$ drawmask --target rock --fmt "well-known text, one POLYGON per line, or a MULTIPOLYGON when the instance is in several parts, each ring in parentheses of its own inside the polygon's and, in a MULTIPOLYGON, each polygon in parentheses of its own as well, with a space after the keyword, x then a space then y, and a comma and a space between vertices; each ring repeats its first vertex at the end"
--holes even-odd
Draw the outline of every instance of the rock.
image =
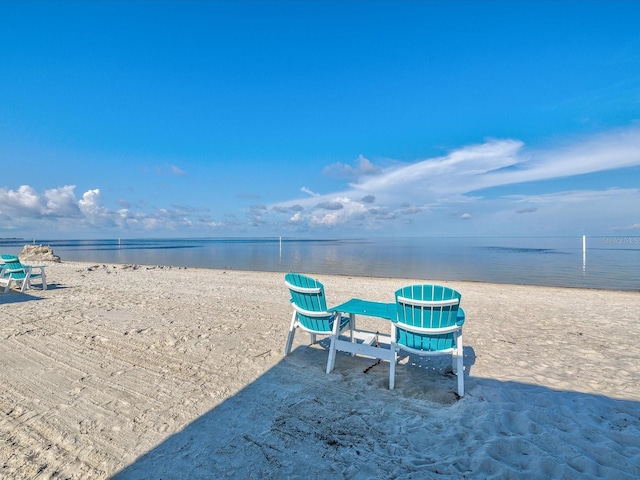
POLYGON ((52 248, 48 246, 28 244, 24 246, 22 251, 19 255, 20 260, 25 262, 42 261, 61 262, 60 256, 54 255, 52 248))

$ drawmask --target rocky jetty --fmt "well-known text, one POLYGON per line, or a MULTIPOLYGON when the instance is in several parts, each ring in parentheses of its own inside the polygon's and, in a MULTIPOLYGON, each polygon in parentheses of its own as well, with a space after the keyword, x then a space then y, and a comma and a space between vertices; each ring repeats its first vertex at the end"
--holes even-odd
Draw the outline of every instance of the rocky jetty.
POLYGON ((61 262, 60 257, 54 254, 52 248, 49 246, 28 244, 23 247, 23 251, 19 254, 19 258, 23 261, 28 262, 40 261, 61 262))

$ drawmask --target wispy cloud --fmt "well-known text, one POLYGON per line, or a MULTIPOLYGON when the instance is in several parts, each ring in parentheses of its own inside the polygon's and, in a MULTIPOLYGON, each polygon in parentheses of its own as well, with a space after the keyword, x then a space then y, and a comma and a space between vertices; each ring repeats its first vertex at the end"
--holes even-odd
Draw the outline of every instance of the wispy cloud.
POLYGON ((320 195, 303 186, 304 187, 301 187, 300 191, 312 197, 319 197, 320 195))
MULTIPOLYGON (((490 139, 481 144, 471 145, 454 150, 443 156, 382 168, 370 168, 367 162, 367 171, 376 171, 377 175, 371 176, 362 172, 349 184, 349 189, 322 195, 313 194, 313 198, 302 198, 274 205, 275 209, 295 203, 304 207, 304 214, 297 217, 297 222, 302 223, 306 220, 310 226, 347 224, 377 228, 382 219, 380 207, 385 209, 384 217, 393 222, 400 214, 429 212, 459 204, 477 203, 486 200, 473 193, 487 188, 561 178, 640 165, 640 126, 634 126, 603 133, 547 148, 527 148, 523 141, 510 139, 490 139), (343 205, 342 209, 327 215, 321 211, 337 203, 343 205), (374 201, 379 208, 374 210, 366 206, 374 201)), ((592 200, 592 194, 574 192, 574 200, 583 204, 592 200)), ((358 169, 335 164, 330 169, 341 168, 345 172, 356 176, 358 169)), ((533 213, 542 206, 538 205, 518 208, 519 213, 533 213)), ((539 196, 536 201, 531 197, 528 202, 543 202, 551 197, 539 196)), ((477 214, 468 211, 462 219, 478 218, 477 214)), ((569 197, 565 191, 562 195, 565 205, 569 197)), ((613 191, 609 194, 618 195, 620 191, 613 191)))
POLYGON ((524 161, 513 164, 522 167, 517 169, 498 171, 477 180, 477 184, 473 189, 507 184, 511 184, 566 177, 610 170, 640 165, 640 126, 599 134, 581 141, 577 140, 557 147, 541 150, 533 150, 520 156, 524 161))
POLYGON ((156 175, 163 176, 182 176, 187 175, 185 171, 176 165, 171 163, 167 163, 150 168, 148 167, 141 167, 140 170, 145 173, 152 173, 156 175))
POLYGON ((182 169, 175 165, 172 164, 168 166, 170 170, 173 175, 181 176, 185 175, 185 173, 182 169))

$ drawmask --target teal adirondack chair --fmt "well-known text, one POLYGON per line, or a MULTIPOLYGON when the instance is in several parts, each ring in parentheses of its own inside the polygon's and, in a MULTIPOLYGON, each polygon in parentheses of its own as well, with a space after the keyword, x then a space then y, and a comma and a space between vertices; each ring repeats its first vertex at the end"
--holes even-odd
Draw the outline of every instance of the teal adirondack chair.
MULTIPOLYGON (((332 342, 342 332, 350 327, 350 317, 341 316, 327 311, 326 299, 322 283, 310 277, 296 273, 287 273, 285 277, 285 283, 289 290, 291 295, 290 301, 293 308, 293 313, 284 352, 285 356, 290 353, 295 333, 298 328, 310 333, 312 344, 316 342, 316 335, 327 335, 332 336, 332 342)), ((329 360, 326 367, 329 374, 329 360)))
POLYGON ((9 292, 8 291, 10 287, 11 281, 11 279, 7 276, 6 278, 3 273, 4 269, 4 264, 1 260, 0 263, 0 286, 4 286, 5 287, 3 291, 3 293, 9 292))
POLYGON ((395 379, 395 369, 398 352, 403 351, 420 356, 450 354, 452 358, 453 369, 457 376, 457 390, 460 397, 464 396, 463 348, 462 337, 462 329, 465 319, 464 309, 460 308, 461 294, 453 289, 438 285, 425 284, 407 286, 395 291, 397 316, 392 326, 391 345, 395 357, 390 366, 390 375, 389 388, 393 390, 395 379))
POLYGON ((46 290, 47 286, 44 266, 32 266, 22 264, 16 256, 4 254, 0 257, 3 261, 0 276, 0 282, 5 286, 4 293, 8 292, 12 282, 20 286, 20 291, 24 293, 31 285, 32 280, 40 278, 42 289, 46 290), (39 272, 34 272, 34 269, 39 269, 39 272))
POLYGON ((11 277, 4 271, 6 267, 5 266, 5 262, 19 261, 19 258, 17 256, 6 254, 0 254, 0 285, 5 287, 3 291, 4 293, 8 292, 13 281, 11 277))

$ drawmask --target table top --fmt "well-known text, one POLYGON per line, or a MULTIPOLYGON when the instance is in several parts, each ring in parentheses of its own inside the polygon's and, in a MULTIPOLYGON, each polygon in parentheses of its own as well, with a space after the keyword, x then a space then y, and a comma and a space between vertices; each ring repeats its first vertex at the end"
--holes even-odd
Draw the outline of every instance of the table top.
MULTIPOLYGON (((354 314, 382 318, 396 322, 396 303, 387 303, 370 301, 354 298, 344 303, 326 310, 332 312, 339 312, 345 314, 354 314)), ((460 307, 457 313, 457 324, 460 325, 464 323, 465 319, 465 311, 460 307)))
POLYGON ((353 298, 342 304, 328 309, 328 311, 341 312, 339 313, 362 315, 382 318, 393 321, 396 317, 396 303, 390 303, 376 302, 353 298))

